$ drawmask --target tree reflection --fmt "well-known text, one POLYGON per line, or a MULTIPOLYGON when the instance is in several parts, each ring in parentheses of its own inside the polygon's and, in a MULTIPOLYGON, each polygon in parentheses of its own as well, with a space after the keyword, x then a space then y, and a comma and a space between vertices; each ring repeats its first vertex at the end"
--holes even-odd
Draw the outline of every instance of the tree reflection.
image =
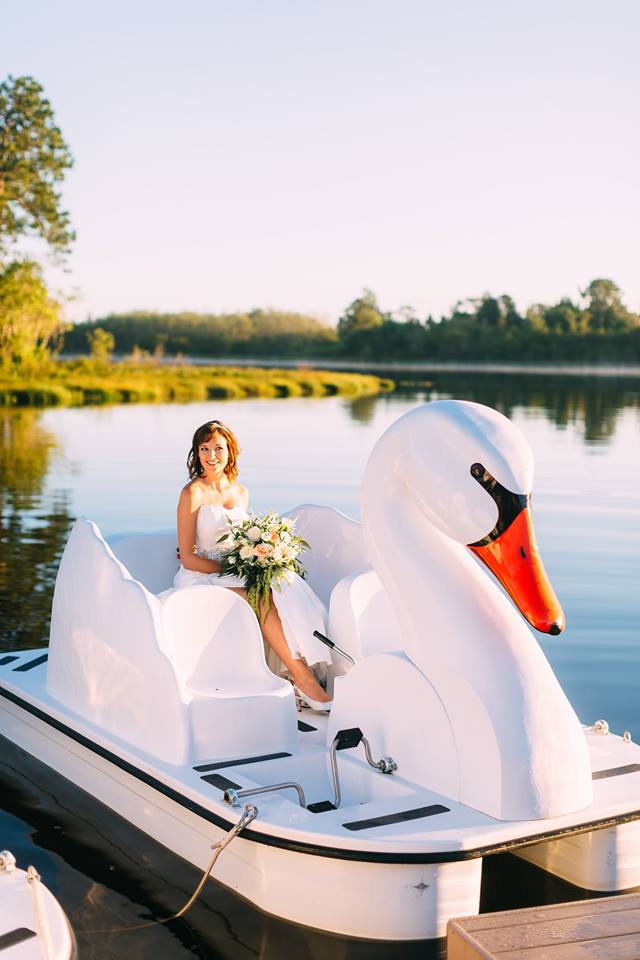
POLYGON ((433 375, 434 386, 442 392, 490 405, 511 418, 514 408, 532 408, 542 410, 548 420, 556 426, 583 425, 585 443, 597 443, 606 441, 613 437, 619 415, 624 408, 639 405, 638 382, 631 378, 513 374, 433 375))
POLYGON ((352 420, 365 424, 370 422, 373 418, 375 409, 381 395, 364 395, 354 398, 345 399, 344 406, 352 420))
POLYGON ((40 424, 41 413, 28 409, 0 409, 0 649, 6 650, 41 646, 48 638, 51 604, 56 573, 72 520, 68 507, 68 496, 66 492, 57 493, 48 503, 42 496, 52 453, 57 444, 53 435, 40 424))
MULTIPOLYGON (((346 405, 353 420, 366 421, 372 419, 376 403, 393 401, 394 396, 427 400, 445 396, 470 400, 488 405, 511 417, 516 408, 532 408, 542 410, 548 421, 558 427, 583 425, 585 443, 604 443, 613 437, 618 418, 623 409, 640 406, 640 392, 637 379, 623 377, 576 376, 487 373, 456 371, 429 371, 430 387, 425 390, 424 373, 417 375, 413 385, 406 372, 395 394, 357 399, 346 405), (364 407, 359 404, 361 400, 369 401, 364 407)), ((393 378, 394 371, 383 374, 393 378)))

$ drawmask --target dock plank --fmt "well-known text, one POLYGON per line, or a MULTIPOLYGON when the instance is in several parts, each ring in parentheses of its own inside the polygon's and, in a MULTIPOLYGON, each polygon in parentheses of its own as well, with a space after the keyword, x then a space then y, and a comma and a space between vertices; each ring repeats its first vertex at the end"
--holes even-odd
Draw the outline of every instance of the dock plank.
POLYGON ((638 934, 621 937, 600 938, 596 940, 576 942, 572 943, 546 947, 541 949, 520 949, 499 954, 500 960, 637 960, 640 956, 640 940, 638 934))
POLYGON ((621 935, 640 934, 640 909, 603 913, 558 919, 554 919, 485 931, 482 942, 486 949, 495 954, 503 953, 518 947, 525 949, 538 948, 565 943, 573 943, 621 935))
POLYGON ((488 914, 449 921, 447 936, 447 960, 551 960, 624 960, 640 960, 640 893, 488 914))
POLYGON ((528 923, 535 919, 542 921, 596 914, 600 912, 608 913, 620 910, 631 910, 640 908, 640 894, 632 894, 603 897, 498 912, 481 914, 463 918, 465 928, 471 932, 500 927, 528 923))

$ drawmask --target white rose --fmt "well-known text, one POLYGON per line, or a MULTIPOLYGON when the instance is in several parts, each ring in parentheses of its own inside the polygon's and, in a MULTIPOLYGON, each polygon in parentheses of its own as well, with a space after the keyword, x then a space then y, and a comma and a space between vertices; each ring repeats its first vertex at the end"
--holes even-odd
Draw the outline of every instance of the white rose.
POLYGON ((240 550, 240 559, 245 560, 251 559, 254 555, 254 548, 247 545, 243 545, 240 550))
POLYGON ((262 533, 261 529, 257 525, 253 525, 246 533, 246 536, 252 541, 257 541, 261 539, 262 533))
POLYGON ((276 545, 273 550, 272 556, 275 562, 280 563, 284 559, 285 555, 284 551, 282 547, 278 545, 276 545))

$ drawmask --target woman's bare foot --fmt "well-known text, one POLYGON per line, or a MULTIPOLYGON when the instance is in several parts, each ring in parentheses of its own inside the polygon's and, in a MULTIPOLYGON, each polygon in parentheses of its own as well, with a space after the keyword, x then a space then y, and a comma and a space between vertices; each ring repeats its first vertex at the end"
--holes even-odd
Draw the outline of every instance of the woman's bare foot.
POLYGON ((290 670, 295 686, 299 689, 301 693, 313 700, 324 703, 330 702, 331 698, 321 686, 318 682, 310 669, 302 660, 296 659, 291 661, 290 670))

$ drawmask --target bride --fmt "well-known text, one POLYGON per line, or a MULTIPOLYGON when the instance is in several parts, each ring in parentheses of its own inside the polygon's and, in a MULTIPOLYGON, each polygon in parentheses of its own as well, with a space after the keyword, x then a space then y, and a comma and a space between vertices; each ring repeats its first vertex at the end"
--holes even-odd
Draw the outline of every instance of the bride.
MULTIPOLYGON (((228 528, 227 519, 237 520, 246 517, 249 497, 246 487, 237 482, 239 445, 235 436, 228 426, 216 419, 202 425, 195 432, 187 461, 190 480, 181 491, 177 513, 178 540, 181 564, 173 583, 178 588, 199 584, 209 584, 226 587, 246 598, 246 592, 241 579, 231 575, 219 576, 220 565, 217 559, 217 541, 228 528)), ((314 676, 308 665, 327 661, 326 647, 312 635, 314 630, 325 632, 325 608, 319 599, 302 579, 294 575, 291 581, 272 593, 272 603, 261 629, 265 641, 290 674, 295 685, 312 708, 328 709, 331 701, 314 676)))

